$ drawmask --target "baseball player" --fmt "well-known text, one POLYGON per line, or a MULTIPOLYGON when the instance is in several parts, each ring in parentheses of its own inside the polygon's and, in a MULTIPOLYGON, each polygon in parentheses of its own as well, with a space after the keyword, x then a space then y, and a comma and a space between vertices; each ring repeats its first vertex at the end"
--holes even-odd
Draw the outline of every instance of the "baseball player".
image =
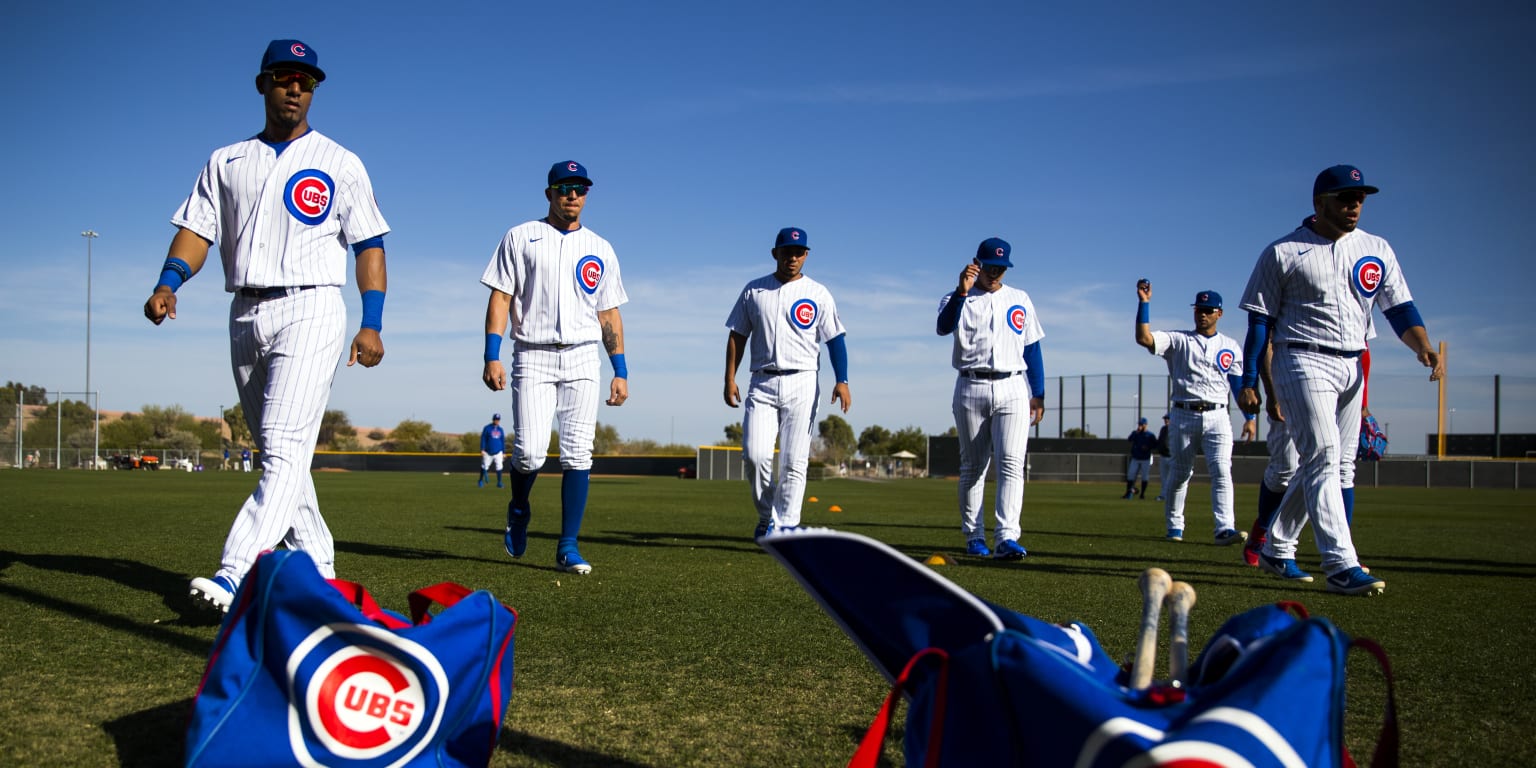
POLYGON ((1170 415, 1165 413, 1162 418, 1163 423, 1157 437, 1156 453, 1163 460, 1157 463, 1160 479, 1159 494, 1155 500, 1160 501, 1165 501, 1166 490, 1170 481, 1170 471, 1171 464, 1168 460, 1170 453, 1168 437, 1170 422, 1170 415))
MULTIPOLYGON (((1262 350, 1267 342, 1273 345, 1272 372, 1276 394, 1300 463, 1286 495, 1301 494, 1304 505, 1282 504, 1259 558, 1259 568, 1290 580, 1311 581, 1311 577, 1295 566, 1294 555, 1301 528, 1310 516, 1330 591, 1350 595, 1372 595, 1384 590, 1385 582, 1361 570, 1346 517, 1341 477, 1345 465, 1352 466, 1358 444, 1362 383, 1360 360, 1369 330, 1372 307, 1380 306, 1396 334, 1431 371, 1431 382, 1443 377, 1444 365, 1433 349, 1392 248, 1385 240, 1357 228, 1365 199, 1379 190, 1365 183, 1358 167, 1338 164, 1322 171, 1314 180, 1313 203, 1316 216, 1263 250, 1245 289, 1241 305, 1250 315, 1245 350, 1262 350)), ((1246 413, 1256 414, 1262 404, 1254 371, 1244 372, 1238 403, 1246 413)))
POLYGON ((606 403, 620 407, 628 398, 623 326, 619 306, 627 302, 618 259, 609 242, 582 225, 580 219, 592 182, 585 167, 573 160, 554 163, 547 175, 547 216, 512 227, 500 241, 480 281, 490 289, 485 324, 485 364, 481 380, 493 391, 506 389, 508 376, 499 358, 503 334, 509 333, 514 343, 512 379, 513 423, 513 465, 509 470, 512 492, 504 535, 505 550, 515 559, 525 554, 531 511, 530 490, 545 459, 551 423, 558 417, 560 462, 562 467, 561 530, 556 549, 556 568, 561 571, 589 575, 593 567, 580 555, 577 541, 587 502, 601 373, 600 350, 605 350, 614 370, 606 403))
MULTIPOLYGON (((1243 369, 1242 351, 1235 340, 1216 331, 1222 312, 1222 297, 1216 291, 1202 291, 1195 296, 1193 331, 1151 331, 1149 323, 1151 284, 1143 279, 1137 284, 1138 310, 1135 333, 1136 342, 1167 361, 1174 398, 1169 439, 1170 455, 1169 486, 1164 488, 1167 540, 1183 541, 1185 497, 1192 472, 1197 440, 1202 444, 1210 480, 1215 543, 1224 546, 1243 541, 1247 535, 1234 529, 1233 488, 1231 476, 1232 432, 1227 410, 1228 388, 1237 391, 1243 369)), ((1244 439, 1251 439, 1257 426, 1249 415, 1243 426, 1244 439)))
POLYGON ((500 413, 494 413, 490 424, 483 428, 480 441, 481 457, 481 469, 477 487, 484 487, 489 469, 494 465, 496 476, 496 488, 503 488, 502 476, 505 440, 505 434, 500 425, 500 413))
POLYGON ((243 472, 248 473, 252 471, 252 454, 249 447, 243 447, 241 453, 241 464, 243 472))
POLYGON ((1131 499, 1136 497, 1136 481, 1140 480, 1140 498, 1144 500, 1149 477, 1150 468, 1153 462, 1153 451, 1157 448, 1158 438, 1147 431, 1148 420, 1144 416, 1138 420, 1137 428, 1128 437, 1130 444, 1130 457, 1127 473, 1127 488, 1123 499, 1131 499))
POLYGON ((936 326, 938 335, 953 335, 952 365, 958 372, 951 406, 956 420, 961 458, 960 479, 958 491, 962 533, 967 541, 967 554, 1016 561, 1028 553, 1019 543, 1025 460, 1030 428, 1044 417, 1044 372, 1040 344, 1044 334, 1031 299, 1025 291, 1003 285, 1005 271, 1012 266, 1010 244, 999 238, 990 238, 979 244, 975 258, 960 273, 957 289, 941 299, 936 326), (981 518, 985 477, 994 457, 997 462, 994 541, 995 553, 987 547, 981 518))
MULTIPOLYGON (((323 575, 334 577, 334 541, 321 515, 309 471, 337 362, 345 346, 346 309, 342 294, 350 245, 363 307, 361 326, 350 344, 347 365, 375 366, 382 360, 381 319, 386 287, 384 236, 390 229, 376 205, 371 181, 360 159, 310 126, 307 119, 317 85, 326 79, 313 48, 298 40, 273 40, 264 52, 254 84, 265 105, 265 126, 258 135, 214 151, 191 193, 171 221, 177 228, 158 282, 143 314, 156 325, 176 316, 176 290, 203 268, 211 243, 218 241, 226 291, 233 293, 229 322, 232 367, 244 417, 251 426, 264 471, 255 490, 241 508, 228 535, 217 574, 191 581, 192 596, 224 610, 258 554, 279 544, 308 552, 323 575)), ((249 470, 249 449, 243 449, 242 464, 249 470)))
POLYGON ((819 344, 826 343, 836 380, 830 402, 839 403, 844 414, 851 405, 844 329, 833 298, 825 287, 802 272, 809 249, 808 236, 802 228, 790 227, 779 230, 771 254, 777 265, 775 272, 746 284, 727 318, 724 401, 731 408, 739 407, 741 399, 735 377, 745 348, 749 350, 751 375, 743 423, 743 461, 750 467, 752 499, 757 515, 754 539, 777 529, 792 529, 800 523, 807 467, 819 405, 819 344), (778 471, 773 472, 775 439, 779 448, 778 471))

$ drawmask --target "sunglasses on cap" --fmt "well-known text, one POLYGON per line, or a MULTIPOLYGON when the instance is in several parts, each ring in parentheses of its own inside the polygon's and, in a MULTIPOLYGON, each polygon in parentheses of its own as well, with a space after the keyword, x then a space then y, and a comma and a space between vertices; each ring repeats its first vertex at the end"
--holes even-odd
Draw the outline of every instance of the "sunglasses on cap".
POLYGON ((302 91, 313 91, 318 85, 316 78, 309 74, 298 70, 269 70, 265 72, 274 85, 285 87, 297 81, 302 91))
POLYGON ((557 196, 564 197, 571 193, 575 193, 579 197, 585 197, 590 189, 589 185, 573 183, 551 185, 547 188, 554 192, 557 196))

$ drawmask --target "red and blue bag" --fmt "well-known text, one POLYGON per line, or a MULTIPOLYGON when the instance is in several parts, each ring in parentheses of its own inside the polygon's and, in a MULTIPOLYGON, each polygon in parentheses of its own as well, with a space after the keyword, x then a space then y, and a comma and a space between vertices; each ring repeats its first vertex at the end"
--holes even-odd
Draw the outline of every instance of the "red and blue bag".
POLYGON ((295 550, 263 553, 242 583, 217 637, 198 692, 186 740, 186 766, 346 766, 368 768, 391 766, 486 766, 494 750, 513 687, 513 640, 518 614, 489 594, 446 581, 410 594, 411 618, 381 608, 361 585, 322 578, 307 554, 295 550))
POLYGON ((1358 458, 1370 461, 1381 460, 1388 450, 1388 439, 1373 415, 1366 414, 1362 416, 1359 437, 1358 458))
POLYGON ((1096 768, 1155 765, 1354 768, 1343 742, 1345 655, 1352 646, 1372 652, 1387 673, 1387 712, 1372 766, 1396 766, 1398 742, 1390 671, 1379 645, 1350 638, 1325 619, 1294 615, 1291 605, 1262 606, 1230 618, 1205 647, 1186 687, 1127 688, 1127 676, 1083 625, 1057 626, 983 601, 888 546, 862 536, 821 529, 782 532, 759 539, 847 633, 893 685, 849 765, 870 768, 877 764, 899 695, 909 701, 903 749, 908 766, 1070 766, 1096 768))

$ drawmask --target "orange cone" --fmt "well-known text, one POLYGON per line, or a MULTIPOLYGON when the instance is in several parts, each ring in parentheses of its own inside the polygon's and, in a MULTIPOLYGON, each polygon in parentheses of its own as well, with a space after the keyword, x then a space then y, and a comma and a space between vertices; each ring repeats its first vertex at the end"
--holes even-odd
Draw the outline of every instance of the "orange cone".
POLYGON ((841 512, 844 510, 839 506, 833 505, 828 508, 828 512, 841 512))

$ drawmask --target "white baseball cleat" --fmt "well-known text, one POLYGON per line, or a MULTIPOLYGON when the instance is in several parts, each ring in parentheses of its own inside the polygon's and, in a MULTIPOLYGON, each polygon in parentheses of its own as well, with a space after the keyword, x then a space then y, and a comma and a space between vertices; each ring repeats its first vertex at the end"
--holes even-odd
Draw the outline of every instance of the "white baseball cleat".
POLYGON ((199 577, 193 579, 190 583, 190 595, 198 600, 200 604, 205 604, 226 613, 232 603, 235 587, 227 577, 221 576, 216 576, 211 579, 199 577))

